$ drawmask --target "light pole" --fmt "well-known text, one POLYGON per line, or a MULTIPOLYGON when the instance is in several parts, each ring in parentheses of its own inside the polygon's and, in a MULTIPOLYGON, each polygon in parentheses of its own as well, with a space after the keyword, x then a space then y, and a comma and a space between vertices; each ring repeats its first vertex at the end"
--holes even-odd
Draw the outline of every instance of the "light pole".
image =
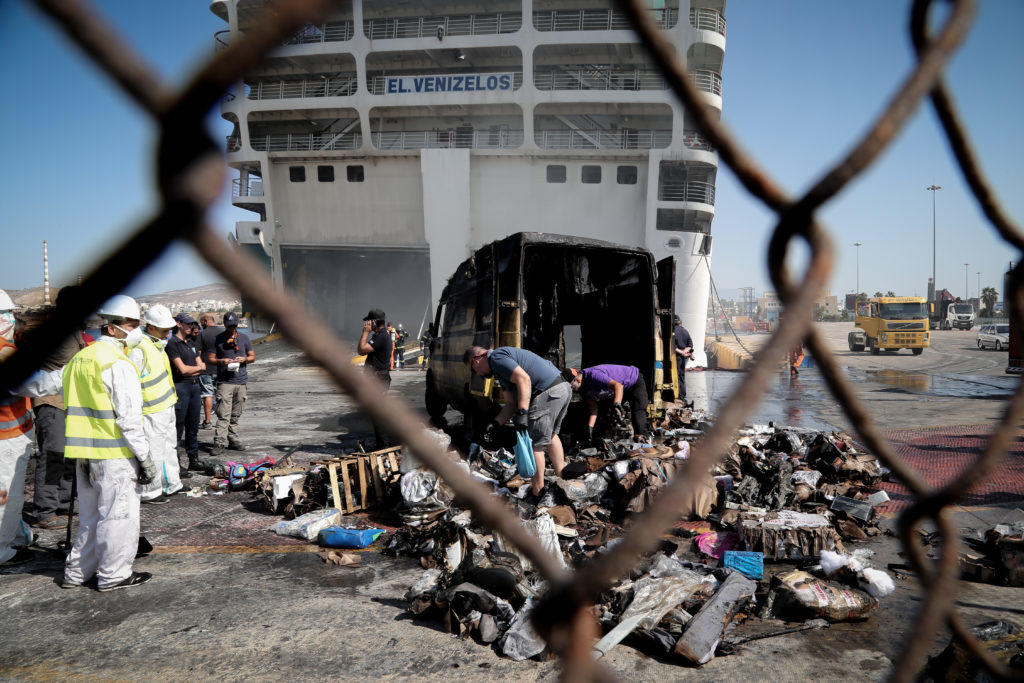
POLYGON ((966 302, 969 298, 968 283, 968 271, 969 263, 964 263, 965 271, 965 295, 964 299, 966 302))
POLYGON ((933 270, 932 275, 933 291, 937 291, 936 270, 936 191, 937 191, 943 188, 934 184, 924 189, 932 192, 933 196, 933 270))
POLYGON ((859 242, 855 242, 854 245, 856 248, 856 288, 855 295, 859 295, 860 291, 859 282, 859 249, 863 244, 859 242))
POLYGON ((980 281, 981 271, 979 271, 976 273, 978 277, 977 280, 977 290, 979 301, 980 303, 980 291, 981 293, 980 281))

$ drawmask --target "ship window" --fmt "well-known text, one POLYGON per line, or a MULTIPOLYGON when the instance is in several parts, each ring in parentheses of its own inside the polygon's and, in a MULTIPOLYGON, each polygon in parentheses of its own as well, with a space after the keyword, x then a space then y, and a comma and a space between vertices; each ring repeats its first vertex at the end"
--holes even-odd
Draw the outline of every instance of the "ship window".
POLYGON ((346 169, 348 182, 364 182, 364 167, 361 165, 349 165, 346 169))
POLYGON ((291 182, 305 182, 305 166, 289 166, 289 178, 291 182))
POLYGON ((631 185, 637 183, 637 167, 631 165, 627 166, 617 166, 617 184, 626 184, 631 185))
POLYGON ((601 167, 596 165, 583 165, 581 171, 581 182, 585 184, 599 184, 601 181, 601 167))
POLYGON ((333 165, 319 165, 317 168, 319 182, 334 182, 335 178, 334 169, 333 165))
POLYGON ((563 165, 547 165, 547 183, 566 183, 566 167, 563 165))

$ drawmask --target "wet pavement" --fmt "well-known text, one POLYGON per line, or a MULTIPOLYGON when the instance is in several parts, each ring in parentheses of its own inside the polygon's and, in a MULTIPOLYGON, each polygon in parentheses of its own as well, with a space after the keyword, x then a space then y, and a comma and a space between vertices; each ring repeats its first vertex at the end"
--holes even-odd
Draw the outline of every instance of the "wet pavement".
MULTIPOLYGON (((932 331, 932 346, 918 357, 906 352, 876 355, 848 351, 846 337, 852 326, 847 323, 826 323, 816 326, 828 341, 846 378, 851 382, 856 393, 883 428, 888 428, 991 423, 1001 417, 1004 404, 1019 385, 1020 377, 1004 373, 1008 353, 976 348, 976 331, 932 331)), ((818 429, 849 429, 849 424, 815 366, 802 368, 794 377, 781 364, 761 402, 751 414, 750 422, 783 424, 818 429)), ((689 371, 686 377, 688 397, 715 414, 727 400, 746 374, 727 371, 689 371)), ((752 335, 756 342, 763 342, 765 335, 752 335)))

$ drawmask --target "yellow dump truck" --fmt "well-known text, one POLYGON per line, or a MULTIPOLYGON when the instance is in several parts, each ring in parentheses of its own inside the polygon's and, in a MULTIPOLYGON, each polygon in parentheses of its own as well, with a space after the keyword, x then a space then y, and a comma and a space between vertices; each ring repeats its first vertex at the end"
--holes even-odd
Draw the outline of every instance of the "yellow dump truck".
POLYGON ((855 329, 848 334, 849 350, 854 351, 870 350, 872 354, 877 355, 883 350, 895 352, 903 348, 910 348, 914 355, 920 355, 929 345, 929 311, 926 299, 922 297, 875 297, 864 303, 858 305, 855 318, 855 329))

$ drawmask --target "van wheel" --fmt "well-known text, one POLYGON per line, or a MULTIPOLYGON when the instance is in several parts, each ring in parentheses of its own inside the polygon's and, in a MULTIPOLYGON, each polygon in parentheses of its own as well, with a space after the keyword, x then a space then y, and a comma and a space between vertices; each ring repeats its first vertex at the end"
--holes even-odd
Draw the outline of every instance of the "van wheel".
POLYGON ((922 354, 924 349, 922 348, 913 348, 912 351, 914 355, 920 355, 922 354))
POLYGON ((995 349, 997 352, 1002 350, 1002 345, 1000 341, 996 341, 995 345, 995 349))
POLYGON ((984 347, 982 342, 979 338, 977 341, 977 346, 979 349, 983 349, 984 347))
POLYGON ((426 410, 429 416, 435 419, 439 419, 444 416, 447 407, 446 403, 441 397, 433 381, 432 373, 428 372, 426 379, 425 403, 426 410))

